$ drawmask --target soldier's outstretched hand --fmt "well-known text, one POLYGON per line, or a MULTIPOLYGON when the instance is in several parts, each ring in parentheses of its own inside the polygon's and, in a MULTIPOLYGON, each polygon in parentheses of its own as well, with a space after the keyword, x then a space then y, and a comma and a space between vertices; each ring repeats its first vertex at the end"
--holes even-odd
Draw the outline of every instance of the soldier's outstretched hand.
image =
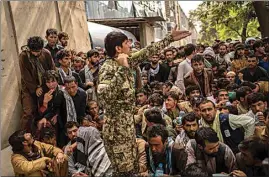
POLYGON ((172 30, 171 34, 173 38, 174 41, 177 41, 187 37, 191 35, 191 32, 190 32, 186 30, 178 30, 177 25, 172 29, 172 30))

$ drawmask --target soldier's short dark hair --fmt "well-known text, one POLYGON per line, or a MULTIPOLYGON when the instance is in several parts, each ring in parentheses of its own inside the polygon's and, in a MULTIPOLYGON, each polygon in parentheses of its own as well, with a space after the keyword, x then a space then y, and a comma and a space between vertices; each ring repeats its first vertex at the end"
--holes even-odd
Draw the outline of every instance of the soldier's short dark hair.
POLYGON ((73 76, 66 76, 64 79, 64 84, 68 84, 73 82, 77 83, 76 78, 73 76))
POLYGON ((93 50, 89 50, 87 53, 87 58, 89 58, 96 55, 97 56, 99 56, 99 54, 98 50, 92 49, 93 50))
POLYGON ((203 62, 204 64, 204 59, 203 55, 199 54, 198 54, 194 55, 194 56, 191 61, 191 63, 199 62, 203 62))
POLYGON ((210 127, 202 127, 198 129, 195 134, 195 140, 197 144, 202 146, 204 148, 206 146, 205 142, 214 143, 220 142, 219 141, 219 139, 216 132, 210 127))
POLYGON ((58 33, 57 29, 51 28, 50 28, 46 30, 46 36, 53 35, 53 34, 58 35, 58 33))
POLYGON ((201 95, 201 93, 200 89, 198 85, 191 85, 187 86, 187 87, 185 91, 186 95, 189 96, 192 91, 197 90, 200 92, 201 95))
POLYGON ((34 37, 30 37, 27 41, 27 44, 28 48, 32 51, 36 51, 40 50, 44 47, 44 43, 43 39, 39 36, 32 36, 34 37))
POLYGON ((184 48, 184 52, 186 56, 188 56, 192 54, 196 49, 196 46, 195 45, 190 43, 191 44, 187 44, 184 48))
POLYGON ((148 133, 147 131, 148 136, 148 140, 150 140, 152 138, 159 136, 161 136, 163 144, 164 142, 165 144, 165 142, 168 138, 168 131, 165 126, 159 124, 155 124, 157 125, 154 125, 148 128, 148 133))
POLYGON ((59 40, 63 39, 61 38, 65 38, 69 39, 69 37, 67 33, 65 32, 59 32, 58 37, 59 40))
POLYGON ((70 56, 70 52, 69 51, 65 49, 63 49, 59 50, 56 54, 56 59, 57 61, 61 60, 65 57, 69 57, 70 56))
POLYGON ((45 83, 48 81, 52 81, 50 80, 54 81, 58 81, 59 77, 58 73, 54 70, 49 70, 45 72, 43 76, 43 79, 45 83))
POLYGON ((107 53, 108 56, 111 57, 115 57, 116 53, 116 46, 118 46, 122 47, 122 43, 126 40, 128 40, 128 37, 124 34, 121 32, 117 32, 113 31, 113 32, 108 33, 106 37, 105 38, 105 42, 104 40, 105 45, 105 49, 107 53))
POLYGON ((166 123, 162 116, 161 111, 160 109, 156 108, 152 108, 148 110, 147 110, 144 114, 148 122, 151 122, 156 124, 160 124, 166 126, 166 123))

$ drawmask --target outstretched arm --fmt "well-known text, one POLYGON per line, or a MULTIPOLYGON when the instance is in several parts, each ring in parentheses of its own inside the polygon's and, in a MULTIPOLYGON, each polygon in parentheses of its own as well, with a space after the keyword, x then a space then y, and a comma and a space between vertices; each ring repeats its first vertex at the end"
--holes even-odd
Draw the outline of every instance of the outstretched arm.
POLYGON ((188 31, 177 31, 177 26, 172 30, 171 34, 167 35, 164 39, 158 42, 154 43, 139 51, 132 54, 128 61, 129 61, 131 65, 134 63, 139 63, 147 59, 151 56, 158 53, 161 50, 168 46, 171 42, 180 40, 186 37, 191 35, 192 34, 188 31))

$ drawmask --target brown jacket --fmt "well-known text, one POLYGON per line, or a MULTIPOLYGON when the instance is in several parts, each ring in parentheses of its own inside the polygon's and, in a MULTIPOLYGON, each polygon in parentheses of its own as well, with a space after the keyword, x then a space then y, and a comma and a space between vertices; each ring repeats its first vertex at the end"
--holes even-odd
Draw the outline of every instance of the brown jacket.
POLYGON ((41 158, 36 160, 30 161, 27 160, 23 155, 19 154, 12 154, 11 157, 11 162, 14 170, 15 176, 23 175, 28 176, 42 176, 42 174, 41 170, 44 170, 46 167, 46 160, 48 160, 51 158, 56 157, 59 152, 63 152, 62 150, 49 144, 47 144, 37 141, 35 141, 34 144, 40 150, 41 154, 41 158))
POLYGON ((196 82, 191 76, 194 71, 189 72, 184 79, 184 82, 185 88, 189 86, 190 85, 196 85, 200 84, 199 85, 204 96, 211 96, 212 87, 211 85, 213 82, 213 74, 211 69, 206 68, 204 69, 203 80, 204 86, 200 85, 201 81, 201 80, 198 79, 200 78, 196 78, 199 83, 198 84, 196 82), (206 72, 208 79, 208 85, 206 85, 206 81, 205 74, 206 72))
MULTIPOLYGON (((37 87, 39 84, 38 80, 38 76, 36 67, 33 67, 29 60, 29 56, 32 57, 28 51, 22 51, 19 56, 19 62, 21 73, 22 83, 22 87, 23 91, 28 91, 32 94, 36 92, 37 87)), ((39 58, 39 60, 45 71, 50 70, 55 70, 55 65, 50 53, 48 50, 43 48, 41 54, 39 58)))

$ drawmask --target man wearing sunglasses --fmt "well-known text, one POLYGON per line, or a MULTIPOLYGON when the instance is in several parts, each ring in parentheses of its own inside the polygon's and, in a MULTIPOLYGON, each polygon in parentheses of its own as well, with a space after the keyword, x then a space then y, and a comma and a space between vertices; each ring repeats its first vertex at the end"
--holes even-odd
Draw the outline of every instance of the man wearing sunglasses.
POLYGON ((258 58, 254 55, 249 55, 247 58, 247 67, 243 69, 240 71, 238 72, 243 74, 243 80, 246 81, 254 82, 261 81, 269 81, 269 77, 267 71, 262 68, 258 66, 259 60, 258 62, 258 58))

